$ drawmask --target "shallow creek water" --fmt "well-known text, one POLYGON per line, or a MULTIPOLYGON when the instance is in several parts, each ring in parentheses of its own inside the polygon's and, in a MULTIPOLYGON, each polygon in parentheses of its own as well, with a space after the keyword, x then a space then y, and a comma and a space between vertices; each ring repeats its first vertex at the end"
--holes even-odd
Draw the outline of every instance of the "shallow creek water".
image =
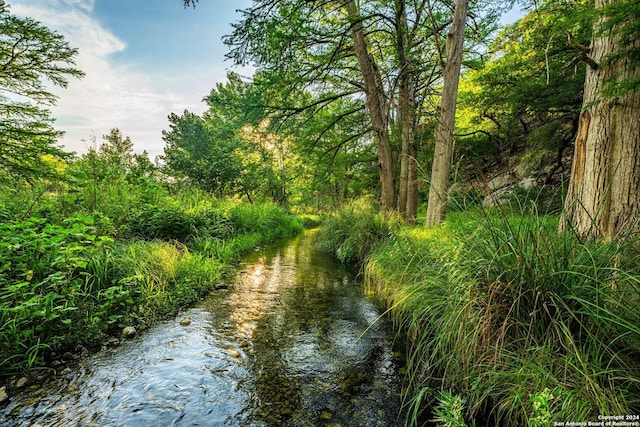
POLYGON ((404 424, 400 419, 399 380, 389 332, 382 321, 377 321, 381 310, 363 294, 362 286, 353 275, 314 247, 315 231, 310 230, 294 238, 277 242, 246 257, 230 291, 215 293, 170 321, 159 324, 117 348, 107 349, 85 359, 76 367, 44 385, 38 385, 15 397, 0 410, 0 426, 344 426, 394 426, 404 424), (189 326, 181 326, 180 321, 185 315, 193 319, 189 326))

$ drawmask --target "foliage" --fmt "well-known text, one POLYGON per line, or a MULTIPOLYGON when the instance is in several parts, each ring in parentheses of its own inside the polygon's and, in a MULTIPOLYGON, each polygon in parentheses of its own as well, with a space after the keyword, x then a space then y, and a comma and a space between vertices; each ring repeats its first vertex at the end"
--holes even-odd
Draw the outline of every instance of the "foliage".
POLYGON ((20 18, 10 13, 9 8, 4 0, 0 0, 0 117, 0 172, 20 176, 31 179, 53 173, 49 163, 42 160, 43 154, 63 158, 68 155, 54 145, 60 133, 53 129, 50 113, 44 106, 55 104, 57 98, 47 86, 48 83, 65 88, 70 77, 82 77, 83 73, 74 67, 74 59, 78 51, 70 47, 62 36, 50 30, 31 18, 20 18))
POLYGON ((121 227, 131 219, 137 206, 148 204, 159 204, 169 193, 160 183, 158 170, 149 160, 146 152, 139 154, 133 153, 133 143, 129 137, 124 137, 118 128, 113 128, 108 134, 103 136, 103 142, 98 148, 94 138, 94 146, 86 153, 70 162, 67 167, 64 181, 56 188, 58 205, 58 215, 62 217, 78 210, 94 214, 99 227, 104 227, 106 232, 114 234, 120 231, 121 227))
POLYGON ((398 229, 400 222, 398 218, 387 215, 383 215, 370 199, 363 198, 349 203, 338 211, 326 217, 323 222, 323 226, 319 233, 319 245, 327 252, 332 253, 343 263, 362 263, 368 254, 378 245, 391 237, 394 231, 398 229))
POLYGON ((640 346, 640 319, 635 308, 640 300, 637 241, 621 239, 611 243, 583 244, 571 234, 556 234, 557 219, 533 216, 509 217, 498 214, 469 215, 450 215, 441 229, 404 229, 373 253, 366 268, 366 277, 369 285, 384 295, 399 326, 406 331, 409 342, 408 385, 416 394, 413 403, 423 410, 430 400, 418 392, 426 387, 449 390, 466 401, 465 418, 491 419, 494 424, 525 425, 528 419, 594 419, 602 413, 635 413, 640 407, 640 389, 638 385, 640 346), (547 396, 541 394, 545 389, 553 390, 553 397, 547 396))
POLYGON ((275 204, 271 203, 266 203, 261 205, 247 204, 236 204, 231 206, 229 210, 229 216, 230 220, 234 225, 238 233, 258 233, 265 236, 266 240, 270 240, 280 236, 302 231, 302 223, 298 218, 287 216, 284 210, 275 204))
POLYGON ((440 392, 437 405, 435 406, 434 411, 435 416, 432 420, 440 427, 468 427, 464 420, 464 400, 459 396, 455 396, 448 392, 440 392))
POLYGON ((88 270, 89 261, 111 240, 95 234, 93 228, 93 218, 81 215, 68 218, 62 225, 51 224, 42 218, 29 218, 23 221, 10 221, 0 224, 0 279, 3 285, 0 289, 2 332, 0 336, 0 366, 3 372, 7 369, 25 368, 42 362, 41 349, 46 348, 60 348, 100 336, 100 330, 88 325, 84 328, 85 316, 91 316, 91 310, 86 305, 92 298, 87 298, 88 270))
POLYGON ((229 189, 234 187, 239 176, 240 170, 239 160, 233 154, 236 144, 234 133, 218 128, 213 128, 201 116, 185 111, 181 117, 173 113, 169 116, 170 126, 170 131, 163 131, 163 138, 166 144, 163 157, 165 161, 168 172, 177 178, 186 178, 196 187, 212 193, 225 194, 229 189))
POLYGON ((489 59, 478 68, 468 71, 462 79, 460 91, 460 111, 457 122, 462 141, 462 154, 481 165, 525 149, 560 153, 572 142, 577 126, 577 119, 581 108, 585 69, 584 65, 571 66, 573 58, 580 52, 567 41, 567 32, 571 35, 572 43, 588 44, 591 33, 591 15, 594 2, 584 1, 576 2, 546 2, 515 23, 501 29, 492 41, 489 59))
POLYGON ((170 115, 170 131, 163 131, 163 138, 166 144, 163 157, 166 172, 177 179, 186 182, 191 186, 221 196, 246 196, 250 202, 272 200, 285 206, 289 195, 289 169, 292 162, 287 140, 281 133, 274 132, 270 129, 268 116, 264 109, 263 92, 258 91, 255 84, 243 81, 237 74, 229 73, 225 84, 219 83, 204 100, 210 108, 201 116, 185 111, 182 116, 170 115))
POLYGON ((224 216, 220 209, 209 203, 204 203, 194 208, 187 209, 171 198, 166 198, 163 204, 145 204, 133 208, 130 221, 125 226, 123 235, 150 240, 157 239, 171 239, 186 242, 194 236, 199 234, 225 238, 232 234, 236 230, 233 226, 224 216))
MULTIPOLYGON (((15 188, 4 188, 0 200, 0 377, 43 365, 53 352, 73 351, 77 346, 98 347, 106 335, 119 332, 120 328, 127 325, 143 328, 193 302, 211 290, 223 279, 239 256, 262 242, 302 230, 301 221, 288 215, 283 209, 273 204, 244 206, 213 200, 209 195, 193 192, 170 198, 164 189, 158 196, 159 184, 131 185, 124 170, 116 168, 107 174, 115 178, 110 184, 97 175, 101 197, 94 212, 85 202, 87 187, 55 187, 57 192, 50 192, 46 185, 29 185, 17 182, 15 188), (102 234, 106 229, 117 241, 102 234), (121 195, 120 203, 116 203, 115 194, 121 195), (79 213, 88 208, 92 215, 79 213)), ((99 161, 105 150, 94 152, 99 161)))
POLYGON ((552 425, 552 419, 550 411, 551 401, 555 398, 549 389, 545 388, 544 390, 537 394, 532 395, 530 398, 532 405, 532 412, 527 424, 531 427, 547 427, 552 425))

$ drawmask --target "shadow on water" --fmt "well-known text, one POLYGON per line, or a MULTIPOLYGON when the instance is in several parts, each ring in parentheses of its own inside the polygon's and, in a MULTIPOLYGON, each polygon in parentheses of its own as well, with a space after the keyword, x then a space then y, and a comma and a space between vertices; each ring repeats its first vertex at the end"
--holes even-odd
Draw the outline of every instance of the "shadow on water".
POLYGON ((383 322, 377 322, 379 309, 362 294, 362 287, 350 272, 316 249, 313 244, 315 232, 310 230, 295 238, 281 241, 246 257, 230 292, 215 293, 174 320, 160 324, 116 349, 105 350, 85 360, 77 367, 45 385, 35 387, 15 398, 0 410, 0 426, 211 426, 221 425, 257 426, 394 426, 403 424, 400 417, 400 386, 388 332, 383 322), (189 326, 180 326, 183 315, 193 319, 189 326))

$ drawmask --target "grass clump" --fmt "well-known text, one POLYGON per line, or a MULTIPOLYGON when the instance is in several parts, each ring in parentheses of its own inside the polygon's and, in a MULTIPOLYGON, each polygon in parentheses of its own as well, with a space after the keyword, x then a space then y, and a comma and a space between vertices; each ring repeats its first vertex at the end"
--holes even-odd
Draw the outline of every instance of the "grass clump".
POLYGON ((282 208, 274 203, 266 203, 258 205, 250 204, 233 204, 228 210, 229 219, 239 234, 252 233, 258 233, 264 236, 265 240, 271 240, 281 236, 290 235, 297 233, 303 230, 303 224, 300 218, 288 215, 282 208))
POLYGON ((363 198, 349 203, 343 208, 327 217, 323 222, 323 226, 319 233, 319 243, 322 249, 335 255, 342 263, 354 263, 363 262, 368 254, 380 243, 390 238, 399 227, 400 222, 396 217, 383 215, 370 199, 363 198))
POLYGON ((464 418, 497 425, 538 425, 546 420, 597 420, 597 415, 638 413, 640 408, 640 315, 637 309, 640 298, 640 257, 637 242, 621 239, 611 243, 582 243, 571 234, 557 234, 557 219, 539 216, 514 217, 486 214, 473 221, 466 215, 451 215, 443 226, 430 230, 404 228, 373 252, 366 267, 366 282, 385 297, 400 328, 407 332, 409 385, 413 397, 410 423, 415 424, 439 403, 433 390, 445 390, 465 401, 464 418))

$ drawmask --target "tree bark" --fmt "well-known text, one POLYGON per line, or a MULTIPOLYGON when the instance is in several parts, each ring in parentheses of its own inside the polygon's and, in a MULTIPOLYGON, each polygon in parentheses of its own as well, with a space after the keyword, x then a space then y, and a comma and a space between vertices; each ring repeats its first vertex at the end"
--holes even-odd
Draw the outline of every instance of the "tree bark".
MULTIPOLYGON (((633 46, 622 45, 618 36, 611 33, 596 38, 592 41, 589 55, 598 67, 589 67, 586 74, 583 107, 579 122, 571 175, 564 210, 559 227, 560 231, 571 229, 581 238, 592 238, 610 240, 629 230, 638 218, 638 196, 640 188, 640 92, 632 90, 612 100, 603 95, 604 84, 612 78, 621 81, 640 77, 640 69, 630 64, 628 58, 612 61, 606 59, 618 49, 625 49, 633 46)), ((596 9, 601 10, 606 6, 620 1, 596 0, 596 9)), ((637 35, 630 45, 638 46, 640 39, 637 35)), ((596 22, 596 33, 604 17, 596 22)))
POLYGON ((396 0, 397 53, 399 68, 399 86, 398 107, 401 129, 401 150, 400 159, 401 165, 398 204, 398 210, 406 222, 411 223, 415 221, 417 210, 417 169, 413 138, 415 122, 415 91, 413 83, 414 74, 413 65, 408 57, 407 52, 409 48, 409 39, 405 0, 396 0))
POLYGON ((381 77, 380 72, 374 60, 369 54, 361 17, 354 0, 348 0, 345 5, 351 25, 352 36, 355 52, 363 77, 366 100, 366 107, 369 114, 376 141, 378 154, 381 189, 381 203, 383 211, 390 212, 395 209, 396 199, 394 166, 388 126, 388 108, 381 77))
POLYGON ((446 57, 447 61, 444 70, 443 91, 440 109, 440 116, 436 133, 435 151, 433 160, 427 212, 425 226, 430 227, 438 224, 444 220, 448 193, 448 182, 454 143, 453 135, 455 120, 455 114, 459 79, 460 75, 464 40, 464 35, 468 5, 468 0, 456 0, 453 20, 446 41, 446 57))

